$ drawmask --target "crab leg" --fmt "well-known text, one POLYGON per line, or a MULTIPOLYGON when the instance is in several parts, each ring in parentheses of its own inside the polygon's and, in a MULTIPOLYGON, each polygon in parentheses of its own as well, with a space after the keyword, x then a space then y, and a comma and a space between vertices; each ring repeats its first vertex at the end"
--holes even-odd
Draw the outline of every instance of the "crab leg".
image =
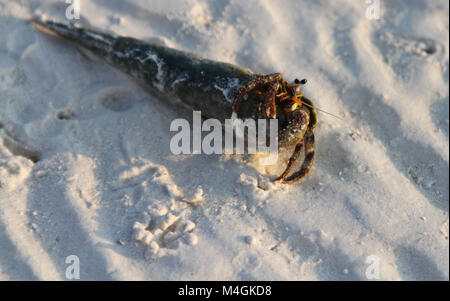
POLYGON ((263 110, 265 119, 266 118, 270 118, 274 119, 277 117, 276 110, 276 104, 275 99, 278 88, 278 84, 274 84, 269 87, 268 93, 267 91, 266 96, 266 100, 265 100, 263 105, 264 109, 263 110))
POLYGON ((246 95, 251 91, 256 88, 264 86, 275 82, 281 78, 281 74, 279 73, 273 73, 273 74, 262 76, 251 81, 251 82, 244 86, 240 88, 236 97, 233 103, 232 110, 237 116, 238 114, 240 106, 240 105, 245 96, 246 95))
POLYGON ((305 143, 305 158, 301 167, 299 171, 294 173, 283 181, 285 183, 292 184, 300 181, 309 174, 314 164, 315 156, 315 138, 313 132, 309 131, 306 135, 304 145, 305 143))
POLYGON ((293 167, 295 162, 297 161, 301 154, 301 152, 303 148, 303 142, 301 142, 296 145, 296 146, 293 153, 290 158, 287 166, 284 172, 277 178, 273 181, 277 181, 284 180, 288 175, 291 171, 293 167))

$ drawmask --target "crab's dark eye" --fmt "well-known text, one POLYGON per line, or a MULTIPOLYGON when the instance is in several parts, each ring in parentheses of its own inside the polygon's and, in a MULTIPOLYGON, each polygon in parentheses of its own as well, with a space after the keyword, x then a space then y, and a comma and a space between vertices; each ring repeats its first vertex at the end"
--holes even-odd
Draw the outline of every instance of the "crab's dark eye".
POLYGON ((298 84, 302 84, 303 85, 307 83, 307 80, 306 79, 298 80, 300 79, 296 79, 295 78, 294 83, 298 85, 298 84))

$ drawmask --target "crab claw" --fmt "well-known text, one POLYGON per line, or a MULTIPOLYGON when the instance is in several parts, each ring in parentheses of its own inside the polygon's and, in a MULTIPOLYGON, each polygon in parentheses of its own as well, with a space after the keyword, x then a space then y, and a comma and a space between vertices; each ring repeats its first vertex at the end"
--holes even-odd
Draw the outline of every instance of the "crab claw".
POLYGON ((306 108, 301 107, 301 108, 295 110, 290 113, 287 121, 286 125, 281 127, 282 128, 279 133, 279 139, 281 147, 287 147, 295 145, 299 143, 303 138, 308 128, 308 124, 310 123, 310 117, 309 110, 306 108))

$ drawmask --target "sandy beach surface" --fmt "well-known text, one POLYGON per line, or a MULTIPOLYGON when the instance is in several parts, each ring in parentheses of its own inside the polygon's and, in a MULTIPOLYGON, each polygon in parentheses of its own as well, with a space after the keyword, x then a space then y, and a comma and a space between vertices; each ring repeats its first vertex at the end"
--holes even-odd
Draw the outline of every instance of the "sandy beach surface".
POLYGON ((282 72, 287 79, 308 78, 303 91, 319 107, 343 119, 320 113, 316 136, 316 167, 304 182, 290 187, 269 182, 282 171, 289 154, 282 154, 279 163, 269 167, 259 165, 257 156, 207 155, 173 155, 170 150, 170 122, 177 118, 193 118, 191 114, 150 95, 142 85, 101 61, 85 55, 68 42, 42 33, 25 20, 38 15, 65 22, 67 5, 64 0, 0 0, 0 280, 66 280, 78 262, 80 280, 449 280, 449 5, 447 1, 380 1, 379 12, 366 1, 226 0, 82 0, 80 24, 185 50, 210 59, 232 63, 262 73, 282 72))

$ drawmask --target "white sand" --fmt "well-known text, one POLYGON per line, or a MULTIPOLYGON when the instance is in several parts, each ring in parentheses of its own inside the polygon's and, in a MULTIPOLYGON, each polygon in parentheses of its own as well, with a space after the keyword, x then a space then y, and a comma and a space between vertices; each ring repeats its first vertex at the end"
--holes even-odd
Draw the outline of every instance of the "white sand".
POLYGON ((216 0, 85 0, 81 2, 82 23, 121 34, 159 42, 209 58, 229 62, 263 73, 283 72, 286 78, 309 78, 304 92, 321 108, 341 116, 345 122, 322 113, 316 133, 317 160, 314 171, 303 183, 293 186, 271 186, 266 180, 282 171, 283 166, 264 168, 253 157, 192 155, 176 156, 171 154, 169 124, 175 118, 192 118, 187 112, 165 105, 128 77, 99 61, 92 61, 67 42, 42 34, 24 21, 36 13, 64 21, 66 5, 64 0, 20 1, 0 0, 0 279, 41 280, 65 279, 67 255, 79 256, 81 280, 366 280, 366 274, 376 275, 373 269, 379 263, 379 280, 449 280, 448 204, 449 198, 449 39, 448 1, 383 1, 380 20, 367 19, 365 1, 335 1, 260 0, 248 1, 216 0), (174 222, 181 222, 176 231, 167 235, 163 244, 162 232, 174 222), (173 200, 180 197, 196 202, 196 206, 173 200), (144 229, 151 219, 151 231, 144 229))

